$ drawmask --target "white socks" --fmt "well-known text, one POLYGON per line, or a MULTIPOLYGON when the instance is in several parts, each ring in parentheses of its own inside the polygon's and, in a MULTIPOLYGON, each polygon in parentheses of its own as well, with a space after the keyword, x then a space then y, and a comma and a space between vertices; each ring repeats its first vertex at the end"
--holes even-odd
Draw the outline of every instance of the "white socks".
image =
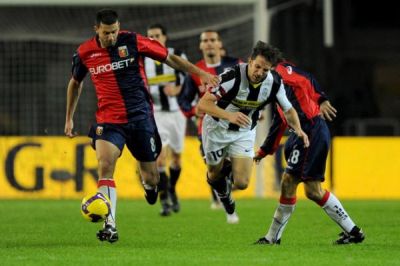
POLYGON ((116 212, 117 194, 117 193, 114 180, 110 179, 100 179, 98 182, 98 191, 102 193, 108 197, 110 199, 111 203, 111 213, 107 219, 107 223, 112 224, 113 227, 115 227, 116 212))
POLYGON ((274 243, 281 238, 282 234, 287 223, 289 219, 295 208, 296 200, 296 198, 294 198, 286 199, 281 197, 280 202, 276 210, 274 215, 273 220, 268 231, 268 232, 265 237, 268 240, 272 243, 274 243))
POLYGON ((349 216, 340 202, 335 196, 335 195, 327 191, 323 199, 324 201, 324 199, 327 201, 323 202, 323 201, 318 204, 324 209, 324 210, 328 215, 328 216, 342 227, 347 233, 351 232, 351 231, 355 225, 351 218, 349 216))
MULTIPOLYGON (((266 239, 272 243, 274 243, 281 238, 282 234, 289 219, 295 208, 296 198, 285 198, 281 197, 280 202, 275 212, 274 217, 267 234, 265 236, 266 239)), ((335 196, 335 195, 327 191, 321 201, 317 202, 324 210, 332 220, 333 220, 342 227, 345 232, 350 233, 353 228, 354 228, 355 224, 349 216, 340 202, 335 196)))

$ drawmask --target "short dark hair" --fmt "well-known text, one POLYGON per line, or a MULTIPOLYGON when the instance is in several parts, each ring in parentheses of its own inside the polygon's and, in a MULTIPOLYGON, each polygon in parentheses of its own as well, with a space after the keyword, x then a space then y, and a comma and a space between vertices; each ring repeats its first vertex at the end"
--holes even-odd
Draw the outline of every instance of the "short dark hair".
POLYGON ((213 29, 205 29, 207 30, 203 30, 200 35, 200 42, 201 40, 201 36, 202 34, 207 32, 216 33, 218 37, 218 40, 221 41, 221 39, 220 35, 218 31, 213 29))
POLYGON ((166 36, 167 36, 167 31, 166 27, 159 23, 153 23, 155 24, 150 24, 147 28, 147 30, 154 29, 160 29, 162 34, 166 36))
POLYGON ((283 61, 283 56, 280 50, 277 48, 271 45, 261 41, 258 41, 253 49, 251 56, 251 59, 254 60, 258 55, 262 56, 272 64, 272 66, 276 66, 279 63, 283 61))
POLYGON ((111 25, 117 22, 118 20, 118 15, 116 11, 109 9, 103 9, 99 11, 98 11, 96 15, 96 24, 98 27, 101 23, 107 25, 111 25))

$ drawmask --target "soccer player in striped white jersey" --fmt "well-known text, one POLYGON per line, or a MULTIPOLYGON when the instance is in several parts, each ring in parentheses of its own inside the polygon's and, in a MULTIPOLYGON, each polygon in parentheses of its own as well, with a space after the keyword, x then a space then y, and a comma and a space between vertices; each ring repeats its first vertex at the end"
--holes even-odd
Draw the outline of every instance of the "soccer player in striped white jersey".
MULTIPOLYGON (((223 44, 219 33, 215 30, 207 29, 200 34, 200 39, 199 48, 202 53, 203 58, 195 64, 196 66, 207 72, 217 75, 222 73, 230 67, 242 62, 239 58, 232 57, 224 55, 222 48, 223 44)), ((196 118, 197 129, 198 137, 201 143, 202 127, 202 122, 204 114, 199 114, 197 111, 197 106, 198 100, 205 94, 205 89, 200 80, 196 75, 188 75, 185 79, 182 90, 182 92, 179 96, 178 100, 182 110, 187 118, 191 119, 196 118)), ((211 188, 212 201, 211 208, 215 210, 222 208, 221 204, 214 190, 211 188)), ((225 167, 229 168, 230 161, 226 159, 225 167)), ((204 152, 201 145, 200 150, 202 156, 205 160, 204 152)))
MULTIPOLYGON (((162 208, 160 212, 161 216, 169 216, 171 211, 178 212, 180 207, 175 188, 178 179, 181 171, 181 153, 183 149, 184 140, 186 129, 186 119, 178 106, 177 96, 180 92, 184 77, 184 73, 176 70, 167 65, 146 57, 144 64, 150 92, 154 106, 154 114, 156 122, 162 142, 162 150, 160 155, 157 160, 157 165, 160 176, 159 190, 160 200, 162 208), (166 170, 167 160, 170 159, 169 172, 169 178, 166 170)), ((166 48, 167 39, 167 30, 162 24, 152 24, 147 29, 147 36, 158 41, 166 48)), ((174 54, 186 59, 186 56, 178 50, 168 47, 169 54, 174 54)))
POLYGON ((236 188, 242 190, 247 188, 252 170, 255 138, 256 134, 255 129, 259 116, 260 111, 269 103, 277 103, 282 108, 288 123, 305 146, 309 145, 308 137, 302 130, 297 112, 287 98, 281 78, 272 68, 277 64, 280 57, 280 51, 274 47, 263 42, 259 41, 254 48, 248 63, 242 63, 235 66, 220 75, 220 85, 207 91, 200 101, 198 107, 200 112, 206 113, 203 123, 202 132, 202 141, 207 163, 207 181, 218 194, 227 214, 228 223, 235 215, 235 203, 231 195, 232 183, 234 183, 236 188), (232 166, 232 171, 224 166, 224 159, 227 157, 231 158, 232 166))

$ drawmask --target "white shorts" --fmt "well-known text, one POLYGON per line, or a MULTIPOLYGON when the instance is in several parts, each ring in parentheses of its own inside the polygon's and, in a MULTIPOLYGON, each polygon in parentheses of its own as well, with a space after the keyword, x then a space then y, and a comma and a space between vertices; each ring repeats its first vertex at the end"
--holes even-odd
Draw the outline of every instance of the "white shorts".
POLYGON ((203 121, 202 134, 202 143, 206 159, 206 163, 209 165, 216 165, 222 161, 224 157, 247 157, 254 158, 254 148, 256 133, 255 128, 248 131, 234 131, 223 128, 210 116, 206 115, 203 121))
POLYGON ((159 111, 155 111, 154 115, 157 126, 161 139, 163 146, 168 146, 176 153, 181 153, 183 149, 184 145, 184 141, 186 130, 186 118, 181 111, 167 112, 159 111))

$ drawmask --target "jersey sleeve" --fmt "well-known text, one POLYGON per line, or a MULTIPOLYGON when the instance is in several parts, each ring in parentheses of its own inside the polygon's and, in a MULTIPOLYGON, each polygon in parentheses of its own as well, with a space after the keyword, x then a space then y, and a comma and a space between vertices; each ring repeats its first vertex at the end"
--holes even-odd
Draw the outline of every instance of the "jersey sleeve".
POLYGON ((220 79, 220 83, 218 87, 212 88, 211 87, 209 91, 216 96, 217 100, 221 99, 224 95, 228 93, 234 86, 235 82, 235 78, 238 70, 240 75, 240 71, 238 67, 234 67, 236 68, 230 68, 225 71, 219 75, 220 79))
POLYGON ((281 83, 276 95, 276 98, 280 107, 281 107, 284 112, 285 112, 292 108, 292 105, 288 99, 286 95, 286 94, 283 83, 282 84, 282 80, 281 83))
POLYGON ((88 71, 86 67, 83 63, 80 57, 78 52, 77 52, 73 55, 72 64, 72 76, 76 81, 81 82, 85 77, 88 71))
POLYGON ((164 62, 166 59, 168 55, 168 49, 160 44, 157 40, 154 40, 143 36, 139 34, 136 34, 138 52, 147 57, 151 58, 160 62, 164 62))
POLYGON ((328 98, 326 94, 321 88, 319 84, 316 79, 312 76, 310 76, 310 82, 312 90, 312 99, 315 101, 319 104, 320 104, 325 101, 329 99, 328 98))
POLYGON ((266 154, 270 154, 270 155, 274 154, 277 149, 278 149, 280 142, 281 139, 287 127, 287 123, 282 113, 278 111, 276 104, 272 109, 272 120, 271 125, 269 129, 268 134, 265 140, 261 146, 260 149, 266 154))

